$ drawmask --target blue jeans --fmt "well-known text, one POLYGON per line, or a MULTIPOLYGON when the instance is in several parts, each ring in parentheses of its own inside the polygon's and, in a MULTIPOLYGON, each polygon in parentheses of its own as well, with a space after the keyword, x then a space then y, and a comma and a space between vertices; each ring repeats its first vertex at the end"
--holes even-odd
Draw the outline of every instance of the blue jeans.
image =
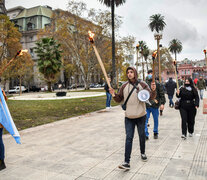
POLYGON ((203 95, 204 89, 200 90, 199 89, 200 99, 203 99, 203 95))
POLYGON ((4 146, 2 137, 3 135, 3 128, 0 128, 0 160, 4 160, 4 146))
POLYGON ((132 148, 133 139, 134 135, 135 126, 137 126, 138 133, 139 137, 140 148, 141 154, 145 154, 145 132, 144 128, 145 126, 146 116, 145 116, 138 118, 134 119, 130 119, 126 117, 125 118, 125 129, 126 133, 125 150, 125 162, 129 163, 130 161, 131 154, 132 148))
POLYGON ((145 133, 147 137, 149 136, 148 127, 147 128, 148 121, 150 117, 150 114, 151 112, 154 120, 154 128, 153 132, 156 134, 158 134, 158 122, 159 112, 158 108, 153 108, 151 107, 146 109, 147 113, 147 116, 145 126, 145 133))
POLYGON ((111 106, 111 102, 112 96, 110 93, 106 92, 107 99, 106 100, 106 107, 110 107, 111 106))
POLYGON ((169 101, 169 106, 172 106, 170 105, 174 106, 174 103, 172 99, 173 99, 173 96, 168 95, 169 101))

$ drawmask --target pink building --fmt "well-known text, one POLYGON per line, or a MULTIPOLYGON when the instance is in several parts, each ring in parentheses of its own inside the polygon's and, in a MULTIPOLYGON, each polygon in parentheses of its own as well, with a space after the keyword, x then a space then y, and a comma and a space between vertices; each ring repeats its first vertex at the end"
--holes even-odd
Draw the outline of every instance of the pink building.
MULTIPOLYGON (((207 79, 207 74, 205 61, 204 60, 198 61, 191 61, 187 59, 184 60, 178 63, 177 65, 178 73, 178 77, 182 78, 186 78, 190 77, 194 79, 197 77, 198 78, 200 76, 204 77, 204 79, 207 79)), ((162 81, 164 81, 164 82, 170 78, 168 77, 173 77, 171 78, 175 79, 175 72, 173 68, 173 71, 170 71, 167 69, 162 72, 162 81)))

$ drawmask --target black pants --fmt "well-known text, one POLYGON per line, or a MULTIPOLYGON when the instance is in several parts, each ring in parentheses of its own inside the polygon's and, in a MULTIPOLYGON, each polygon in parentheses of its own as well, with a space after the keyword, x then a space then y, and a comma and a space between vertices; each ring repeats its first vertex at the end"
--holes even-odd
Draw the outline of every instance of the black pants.
POLYGON ((130 161, 131 154, 132 148, 133 139, 134 135, 135 126, 137 126, 138 133, 139 137, 140 148, 141 154, 144 154, 145 152, 145 128, 146 114, 145 116, 138 118, 134 119, 130 119, 126 117, 125 118, 125 126, 126 134, 125 151, 125 162, 129 163, 130 161))
POLYGON ((182 134, 186 136, 187 134, 187 129, 189 133, 193 133, 194 131, 195 118, 196 114, 197 111, 195 107, 186 107, 188 108, 181 107, 180 109, 180 113, 182 121, 181 125, 182 129, 182 134))

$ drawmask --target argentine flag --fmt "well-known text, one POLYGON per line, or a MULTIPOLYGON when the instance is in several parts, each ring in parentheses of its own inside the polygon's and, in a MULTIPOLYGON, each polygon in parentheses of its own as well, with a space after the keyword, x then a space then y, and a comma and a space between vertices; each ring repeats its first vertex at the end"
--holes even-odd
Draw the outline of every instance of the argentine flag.
POLYGON ((0 89, 0 122, 4 127, 14 138, 16 142, 16 143, 21 144, 20 140, 20 136, 14 123, 10 113, 7 105, 2 92, 1 87, 0 89))

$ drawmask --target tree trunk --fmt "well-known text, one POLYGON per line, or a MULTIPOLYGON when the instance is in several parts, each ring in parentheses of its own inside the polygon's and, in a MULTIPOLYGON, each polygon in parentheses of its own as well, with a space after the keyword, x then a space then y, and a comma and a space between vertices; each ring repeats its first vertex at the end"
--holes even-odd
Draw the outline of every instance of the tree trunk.
POLYGON ((48 91, 51 92, 52 92, 51 86, 51 82, 48 82, 48 91))
POLYGON ((147 57, 146 59, 145 62, 146 60, 146 65, 147 71, 147 73, 149 69, 148 64, 147 57))
POLYGON ((144 72, 145 74, 144 69, 144 59, 142 54, 142 66, 143 78, 143 82, 145 79, 145 75, 144 72))
POLYGON ((111 79, 112 77, 112 82, 116 87, 116 77, 115 79, 116 75, 115 77, 116 72, 116 68, 115 55, 115 38, 114 23, 114 17, 115 5, 114 0, 111 0, 111 9, 112 25, 112 72, 111 79))

